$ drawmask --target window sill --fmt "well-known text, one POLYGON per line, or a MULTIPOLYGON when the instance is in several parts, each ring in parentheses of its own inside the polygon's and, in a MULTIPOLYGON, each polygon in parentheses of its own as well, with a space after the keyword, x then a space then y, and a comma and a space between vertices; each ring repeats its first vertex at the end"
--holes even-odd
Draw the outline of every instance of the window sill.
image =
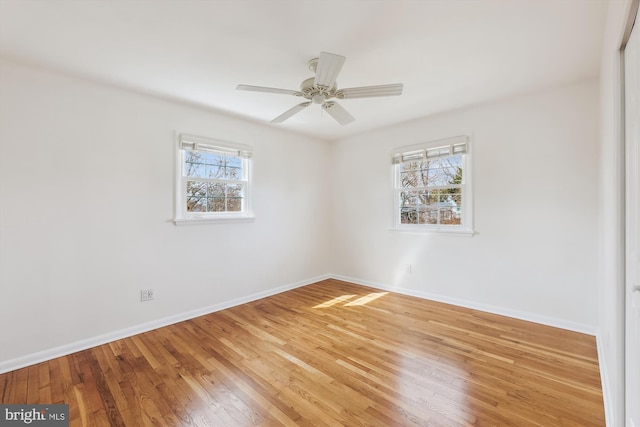
POLYGON ((225 223, 252 222, 255 220, 255 216, 238 216, 236 217, 223 216, 219 217, 185 218, 177 218, 173 220, 173 221, 176 226, 193 225, 218 224, 225 223))
POLYGON ((478 233, 474 230, 462 229, 452 229, 436 228, 430 229, 426 228, 400 227, 395 227, 388 230, 392 231, 407 234, 425 235, 426 234, 446 235, 450 235, 472 237, 478 233))

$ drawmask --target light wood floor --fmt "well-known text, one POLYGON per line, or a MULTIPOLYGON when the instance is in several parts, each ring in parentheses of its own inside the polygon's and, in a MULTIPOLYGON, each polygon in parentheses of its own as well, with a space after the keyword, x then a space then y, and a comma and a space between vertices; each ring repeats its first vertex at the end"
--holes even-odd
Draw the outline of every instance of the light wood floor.
POLYGON ((71 426, 201 425, 206 426, 406 426, 605 426, 595 341, 593 337, 490 314, 377 290, 334 280, 328 280, 250 303, 0 375, 0 402, 5 403, 69 403, 71 426))

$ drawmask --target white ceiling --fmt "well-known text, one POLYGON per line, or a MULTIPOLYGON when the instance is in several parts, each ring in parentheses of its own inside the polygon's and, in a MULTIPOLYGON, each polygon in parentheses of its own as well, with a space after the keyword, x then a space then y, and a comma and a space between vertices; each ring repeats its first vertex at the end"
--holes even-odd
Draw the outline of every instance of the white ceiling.
POLYGON ((598 76, 607 1, 603 0, 210 0, 0 0, 0 54, 132 89, 185 101, 265 123, 302 100, 295 96, 235 91, 239 83, 297 90, 303 79, 313 76, 306 63, 323 50, 348 57, 338 79, 339 88, 402 82, 405 86, 401 97, 354 99, 339 101, 357 120, 342 127, 314 104, 285 123, 273 126, 331 140, 447 110, 598 76))

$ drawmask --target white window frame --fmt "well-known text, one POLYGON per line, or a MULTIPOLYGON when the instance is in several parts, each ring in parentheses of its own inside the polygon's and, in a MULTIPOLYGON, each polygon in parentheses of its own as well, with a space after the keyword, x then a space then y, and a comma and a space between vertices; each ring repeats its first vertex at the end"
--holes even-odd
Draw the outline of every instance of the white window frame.
POLYGON ((177 134, 176 153, 175 213, 174 224, 183 225, 229 222, 253 221, 254 217, 251 208, 251 167, 252 147, 245 145, 222 140, 187 134, 177 134), (221 182, 239 184, 243 186, 242 210, 237 212, 188 212, 186 203, 187 191, 187 181, 194 180, 185 175, 185 150, 195 150, 211 152, 239 158, 242 164, 242 177, 238 180, 216 179, 202 178, 196 180, 206 182, 221 182))
MULTIPOLYGON (((414 145, 399 147, 391 152, 393 188, 393 221, 392 230, 424 233, 425 232, 446 233, 466 235, 473 235, 473 202, 472 181, 471 140, 467 135, 437 140, 414 145), (401 224, 401 208, 400 195, 403 190, 400 173, 402 163, 423 159, 441 158, 459 154, 462 156, 462 183, 458 186, 461 190, 461 225, 435 224, 401 224)), ((425 189, 430 188, 436 189, 439 187, 420 187, 425 189)))

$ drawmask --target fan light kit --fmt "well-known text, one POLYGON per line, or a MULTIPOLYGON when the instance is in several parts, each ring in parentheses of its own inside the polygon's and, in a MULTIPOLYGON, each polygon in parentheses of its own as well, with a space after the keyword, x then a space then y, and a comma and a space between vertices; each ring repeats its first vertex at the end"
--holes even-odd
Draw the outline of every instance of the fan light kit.
POLYGON ((309 100, 293 107, 271 121, 271 123, 280 123, 313 104, 320 104, 340 125, 345 125, 355 120, 341 105, 331 99, 345 99, 402 95, 403 84, 399 83, 383 85, 338 89, 336 79, 347 57, 326 52, 321 52, 319 58, 315 58, 309 61, 308 66, 315 73, 315 77, 309 78, 303 81, 299 91, 259 86, 239 84, 236 89, 241 90, 299 96, 309 100))

